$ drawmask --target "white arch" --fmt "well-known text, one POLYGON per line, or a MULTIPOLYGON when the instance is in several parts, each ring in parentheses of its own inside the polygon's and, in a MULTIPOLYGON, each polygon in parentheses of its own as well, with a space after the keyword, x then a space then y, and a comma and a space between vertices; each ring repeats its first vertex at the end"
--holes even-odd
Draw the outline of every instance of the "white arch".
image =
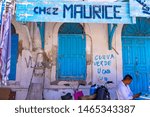
MULTIPOLYGON (((57 47, 58 45, 58 34, 60 26, 64 23, 47 23, 46 25, 46 29, 44 29, 48 31, 45 32, 46 44, 45 42, 46 46, 45 44, 45 50, 48 56, 49 51, 50 53, 51 51, 53 46, 57 47), (49 31, 50 30, 52 31, 49 31)), ((87 24, 80 23, 84 28, 84 29, 86 36, 86 53, 89 52, 87 53, 91 54, 91 62, 93 58, 92 53, 93 55, 92 51, 93 47, 92 46, 92 37, 91 33, 90 24, 85 23, 87 24)), ((90 66, 88 66, 88 70, 89 68, 91 73, 88 72, 87 75, 89 75, 88 77, 90 81, 93 80, 89 78, 92 78, 93 74, 93 70, 92 66, 93 68, 92 62, 90 66)), ((51 78, 54 77, 52 78, 56 78, 56 70, 55 61, 57 60, 54 60, 54 67, 51 69, 53 69, 52 71, 51 78)), ((56 59, 55 56, 54 58, 56 59)), ((56 53, 57 55, 57 52, 56 53)))
POLYGON ((24 45, 23 44, 25 50, 26 49, 32 50, 32 42, 29 32, 28 27, 19 23, 18 21, 17 23, 14 17, 12 19, 12 23, 14 26, 16 30, 16 32, 19 36, 19 40, 23 39, 22 40, 25 42, 23 43, 24 45))
MULTIPOLYGON (((60 26, 64 23, 55 23, 53 26, 52 33, 52 37, 53 41, 51 42, 55 42, 52 44, 57 45, 58 45, 58 34, 60 26), (57 40, 56 38, 57 36, 57 40)), ((91 36, 91 32, 89 24, 81 23, 80 23, 83 27, 86 35, 87 35, 91 36)), ((87 40, 89 37, 86 37, 87 40)))

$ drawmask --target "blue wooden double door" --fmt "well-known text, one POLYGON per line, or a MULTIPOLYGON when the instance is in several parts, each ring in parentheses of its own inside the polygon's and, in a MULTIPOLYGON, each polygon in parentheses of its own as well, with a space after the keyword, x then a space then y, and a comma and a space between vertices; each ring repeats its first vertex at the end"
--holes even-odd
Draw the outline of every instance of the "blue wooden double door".
POLYGON ((83 29, 81 25, 79 24, 65 23, 60 29, 58 36, 58 50, 57 67, 57 76, 58 80, 85 80, 86 78, 86 38, 84 32, 83 34, 83 29))
POLYGON ((127 36, 129 37, 122 37, 123 47, 123 73, 124 75, 129 74, 133 77, 133 80, 130 86, 131 86, 131 88, 134 93, 143 92, 148 92, 149 83, 150 75, 150 37, 139 37, 141 36, 135 37, 131 37, 127 36))
POLYGON ((125 25, 123 26, 122 35, 122 43, 123 61, 123 75, 130 74, 133 78, 133 80, 130 86, 132 91, 135 93, 142 92, 146 92, 146 94, 149 90, 150 82, 150 18, 137 18, 136 20, 136 24, 129 25, 125 25))

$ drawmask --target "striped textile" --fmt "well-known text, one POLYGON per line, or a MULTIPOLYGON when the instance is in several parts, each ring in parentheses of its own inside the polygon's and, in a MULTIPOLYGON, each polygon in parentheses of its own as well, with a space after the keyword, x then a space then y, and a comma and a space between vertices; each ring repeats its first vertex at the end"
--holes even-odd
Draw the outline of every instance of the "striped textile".
POLYGON ((2 17, 4 9, 6 4, 6 0, 0 0, 0 25, 2 21, 2 17))
POLYGON ((11 50, 11 8, 9 8, 7 13, 5 14, 4 15, 2 19, 1 32, 0 41, 1 57, 0 56, 1 60, 1 67, 2 83, 5 85, 7 85, 7 82, 10 71, 10 66, 11 50))

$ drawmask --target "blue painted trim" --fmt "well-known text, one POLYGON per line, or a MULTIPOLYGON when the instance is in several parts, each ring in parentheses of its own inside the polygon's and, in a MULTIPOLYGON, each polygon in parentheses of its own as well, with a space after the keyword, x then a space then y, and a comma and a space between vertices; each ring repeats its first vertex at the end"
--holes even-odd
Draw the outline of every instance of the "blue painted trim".
POLYGON ((145 39, 150 38, 150 36, 122 36, 122 38, 127 38, 132 39, 130 38, 142 39, 140 38, 145 39))
POLYGON ((108 24, 108 46, 109 50, 112 50, 112 42, 114 34, 118 25, 117 24, 113 24, 113 26, 112 28, 112 24, 108 24))
POLYGON ((148 18, 140 18, 142 17, 136 19, 136 24, 130 25, 125 24, 122 29, 122 36, 150 36, 150 27, 149 29, 150 25, 150 19, 148 18))
POLYGON ((84 34, 85 33, 84 30, 83 26, 79 23, 63 23, 60 28, 58 33, 61 34, 76 34, 74 35, 80 34, 84 34), (65 28, 64 29, 64 27, 65 27, 65 28))
POLYGON ((1 12, 0 21, 0 25, 2 21, 2 17, 5 6, 6 2, 6 0, 2 0, 1 12))
POLYGON ((42 45, 42 49, 44 49, 44 45, 45 35, 45 22, 38 22, 37 25, 40 31, 41 41, 42 45))

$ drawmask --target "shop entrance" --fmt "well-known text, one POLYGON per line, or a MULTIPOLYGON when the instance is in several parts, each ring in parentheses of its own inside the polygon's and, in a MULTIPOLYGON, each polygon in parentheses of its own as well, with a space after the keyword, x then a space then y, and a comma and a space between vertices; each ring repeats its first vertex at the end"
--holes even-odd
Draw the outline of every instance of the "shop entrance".
POLYGON ((137 22, 136 24, 128 25, 124 25, 122 33, 122 43, 123 61, 123 75, 129 74, 132 75, 133 79, 133 81, 131 84, 131 89, 134 93, 143 92, 148 92, 150 75, 150 59, 149 61, 150 55, 150 19, 142 18, 137 18, 137 22))

